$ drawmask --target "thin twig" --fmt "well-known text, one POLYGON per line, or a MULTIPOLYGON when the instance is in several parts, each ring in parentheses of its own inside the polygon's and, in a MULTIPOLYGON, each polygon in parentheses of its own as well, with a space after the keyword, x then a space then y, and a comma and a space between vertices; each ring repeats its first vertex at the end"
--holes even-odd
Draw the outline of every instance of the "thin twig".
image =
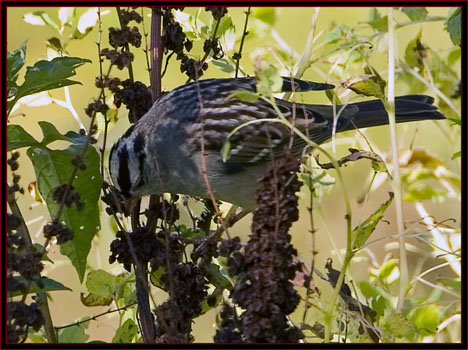
POLYGON ((241 57, 242 59, 242 53, 244 42, 244 40, 247 34, 247 28, 249 16, 251 12, 250 11, 251 7, 248 7, 246 14, 245 20, 242 37, 241 40, 239 50, 236 54, 236 65, 235 76, 237 79, 238 75, 239 68, 240 62, 241 57))

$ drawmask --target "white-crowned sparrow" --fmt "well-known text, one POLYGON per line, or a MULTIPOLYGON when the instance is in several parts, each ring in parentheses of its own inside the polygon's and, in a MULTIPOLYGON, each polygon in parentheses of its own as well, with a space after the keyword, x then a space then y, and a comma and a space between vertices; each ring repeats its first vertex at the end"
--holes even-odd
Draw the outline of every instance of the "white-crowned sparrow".
MULTIPOLYGON (((306 143, 283 124, 270 119, 278 117, 272 105, 261 99, 252 101, 236 98, 227 98, 233 93, 241 90, 256 91, 256 78, 246 78, 201 80, 181 86, 160 97, 148 112, 125 133, 112 148, 110 155, 110 173, 114 186, 126 196, 136 197, 167 192, 209 198, 203 174, 202 157, 205 156, 206 172, 212 192, 217 199, 227 201, 248 209, 255 208, 254 192, 257 186, 257 176, 265 171, 269 160, 280 155, 286 148, 291 146, 291 153, 300 156, 306 143), (220 153, 229 133, 241 124, 267 118, 271 121, 251 123, 235 132, 230 139, 230 152, 225 162, 220 153), (202 141, 204 145, 204 156, 202 150, 202 141)), ((333 106, 292 103, 276 98, 276 103, 281 112, 301 131, 318 145, 331 138, 333 122, 333 106)), ((387 114, 380 99, 341 106, 336 106, 335 113, 341 110, 336 126, 336 133, 353 129, 388 124, 387 114)), ((443 115, 432 104, 434 98, 423 95, 407 95, 396 98, 396 122, 405 122, 429 119, 444 119, 443 115)), ((283 91, 304 91, 333 89, 333 85, 283 78, 283 91)))

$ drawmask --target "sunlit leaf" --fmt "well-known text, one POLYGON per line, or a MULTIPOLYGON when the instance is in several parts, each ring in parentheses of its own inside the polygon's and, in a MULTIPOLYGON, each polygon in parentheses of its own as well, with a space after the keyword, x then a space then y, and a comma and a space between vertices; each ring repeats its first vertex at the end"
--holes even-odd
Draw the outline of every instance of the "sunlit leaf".
POLYGON ((352 230, 352 238, 353 242, 352 244, 353 250, 357 250, 362 248, 374 230, 377 225, 383 217, 386 210, 391 203, 393 199, 393 193, 390 193, 390 198, 384 203, 371 215, 364 221, 352 230))
POLYGON ((461 7, 455 7, 450 9, 447 18, 446 25, 446 29, 448 32, 453 43, 456 45, 460 46, 461 44, 461 7))
POLYGON ((84 343, 88 340, 89 336, 85 332, 89 325, 89 320, 81 323, 64 328, 59 332, 59 343, 84 343))
POLYGON ((410 20, 414 21, 421 20, 425 19, 427 17, 428 13, 427 9, 424 7, 399 7, 397 9, 406 14, 410 20))
POLYGON ((415 308, 410 317, 411 319, 418 328, 421 334, 425 335, 432 334, 436 332, 439 321, 439 309, 437 305, 433 304, 428 304, 430 305, 426 305, 419 307, 415 308))
POLYGON ((131 319, 127 319, 122 326, 119 327, 116 332, 115 335, 112 340, 112 343, 131 343, 136 335, 139 333, 139 328, 137 324, 132 320, 131 319))
POLYGON ((417 332, 418 330, 415 324, 407 319, 406 317, 399 313, 395 313, 390 316, 385 325, 386 329, 392 334, 393 334, 397 337, 406 337, 411 339, 417 332))
POLYGON ((277 18, 276 9, 277 8, 271 7, 254 7, 252 11, 252 16, 257 19, 271 26, 275 24, 277 18))

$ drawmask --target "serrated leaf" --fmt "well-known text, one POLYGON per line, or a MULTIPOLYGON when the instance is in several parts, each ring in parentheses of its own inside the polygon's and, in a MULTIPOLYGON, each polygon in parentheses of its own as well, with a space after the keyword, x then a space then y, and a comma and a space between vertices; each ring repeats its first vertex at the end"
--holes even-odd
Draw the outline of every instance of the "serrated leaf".
MULTIPOLYGON (((61 253, 67 256, 75 267, 82 282, 86 268, 87 256, 91 247, 91 242, 99 228, 99 209, 98 204, 102 182, 100 171, 100 158, 94 147, 88 146, 84 156, 85 170, 80 170, 75 177, 73 184, 76 191, 80 193, 84 208, 79 212, 75 205, 63 208, 60 220, 73 231, 74 235, 72 240, 61 245, 60 249, 61 253)), ((38 189, 42 197, 46 201, 51 217, 56 218, 60 205, 52 199, 52 192, 56 187, 65 183, 69 183, 74 167, 72 163, 72 158, 82 154, 84 144, 74 144, 63 150, 51 150, 45 147, 32 146, 26 153, 33 163, 36 176, 38 189)))
POLYGON ((92 270, 88 273, 86 281, 86 285, 89 292, 98 296, 106 298, 113 298, 116 294, 119 283, 120 278, 109 273, 101 269, 97 270, 92 270))
POLYGON ((131 343, 136 335, 137 335, 139 331, 139 327, 135 324, 133 320, 129 319, 127 319, 122 326, 120 326, 117 330, 115 335, 112 340, 112 343, 131 343))
POLYGON ((42 145, 45 146, 54 141, 59 140, 64 140, 72 142, 72 143, 81 144, 85 143, 87 139, 87 136, 78 134, 72 131, 68 131, 64 136, 58 131, 54 125, 48 122, 44 121, 38 122, 44 136, 41 142, 42 145))
POLYGON ((24 147, 34 146, 39 145, 39 142, 32 137, 24 128, 19 125, 11 124, 7 126, 7 151, 10 151, 24 147))
POLYGON ((457 7, 455 8, 451 8, 447 17, 446 24, 446 29, 448 32, 452 41, 455 45, 461 46, 461 7, 457 7))
POLYGON ((393 313, 388 319, 386 323, 386 327, 389 332, 393 334, 397 337, 407 337, 411 338, 415 335, 418 330, 415 324, 407 319, 406 317, 398 313, 393 313))
POLYGON ((17 87, 17 89, 14 100, 9 101, 7 112, 9 114, 14 105, 21 97, 44 91, 81 83, 80 82, 66 79, 76 74, 75 69, 88 62, 92 62, 88 59, 84 59, 75 57, 57 57, 50 61, 41 60, 37 62, 32 66, 27 67, 24 82, 22 85, 17 87))
POLYGON ((425 19, 427 17, 428 13, 427 9, 424 7, 399 7, 397 9, 406 14, 410 20, 414 21, 421 20, 425 19))
POLYGON ((259 57, 257 57, 255 64, 256 86, 256 90, 258 94, 268 97, 272 96, 274 92, 281 91, 283 84, 283 79, 277 69, 266 61, 259 57))
POLYGON ((366 22, 378 31, 381 32, 387 32, 388 30, 388 18, 387 16, 383 17, 380 15, 376 8, 372 8, 370 9, 369 18, 369 22, 366 22))
POLYGON ((255 7, 252 11, 252 16, 257 19, 270 26, 274 25, 277 19, 276 8, 272 7, 255 7))
POLYGON ((70 326, 61 330, 59 334, 59 343, 83 343, 87 341, 89 337, 85 332, 89 325, 89 319, 88 321, 78 324, 70 326))
POLYGON ((34 281, 32 282, 20 276, 9 277, 16 281, 15 282, 24 287, 22 290, 18 290, 8 291, 8 298, 13 297, 25 294, 34 294, 40 292, 65 291, 63 290, 73 291, 68 287, 67 287, 60 282, 50 278, 42 276, 38 282, 34 281), (23 290, 29 286, 29 288, 26 292, 23 290))
POLYGON ((372 214, 364 221, 352 230, 351 236, 352 234, 352 244, 353 250, 357 250, 362 248, 374 230, 377 225, 383 217, 386 210, 392 202, 394 194, 390 192, 390 198, 384 203, 372 214))

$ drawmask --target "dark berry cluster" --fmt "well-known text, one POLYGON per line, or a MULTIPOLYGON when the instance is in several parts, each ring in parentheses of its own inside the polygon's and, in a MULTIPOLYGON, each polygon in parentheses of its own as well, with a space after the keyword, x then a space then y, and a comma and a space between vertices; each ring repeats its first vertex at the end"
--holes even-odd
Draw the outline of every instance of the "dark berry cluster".
POLYGON ((124 26, 127 26, 130 21, 134 21, 138 23, 140 23, 142 22, 142 18, 140 14, 133 10, 131 11, 122 10, 121 13, 121 19, 124 26))
POLYGON ((175 203, 179 197, 177 196, 173 198, 173 204, 166 200, 156 202, 151 204, 145 212, 145 216, 149 219, 156 220, 162 220, 167 223, 171 225, 175 223, 179 219, 180 213, 178 208, 175 203))
POLYGON ((165 242, 166 236, 161 232, 158 233, 152 232, 145 227, 139 227, 133 232, 125 232, 119 231, 116 236, 116 239, 112 242, 110 247, 111 253, 109 260, 110 263, 117 261, 123 265, 129 272, 131 269, 131 265, 135 263, 134 256, 144 267, 149 263, 154 271, 159 267, 165 265, 168 259, 171 261, 178 261, 182 253, 183 247, 176 235, 169 235, 169 241, 168 245, 170 256, 166 257, 166 249, 165 242))
POLYGON ((36 303, 32 303, 29 305, 19 301, 14 302, 7 302, 7 343, 14 343, 23 342, 27 339, 28 331, 31 328, 37 332, 44 323, 44 319, 36 303))
POLYGON ((81 200, 81 195, 75 189, 72 185, 66 184, 57 186, 53 191, 52 196, 53 200, 60 204, 66 205, 67 207, 71 207, 75 202, 76 204, 77 210, 81 211, 84 207, 84 203, 81 200))
POLYGON ((112 65, 116 65, 120 70, 124 68, 125 67, 129 67, 134 57, 132 53, 127 51, 121 51, 105 48, 101 50, 100 55, 103 56, 109 60, 110 60, 112 65))
POLYGON ((205 10, 211 12, 214 20, 218 20, 225 16, 226 15, 228 11, 226 7, 205 7, 205 10))
POLYGON ((203 48, 204 52, 208 54, 211 50, 213 52, 212 57, 216 60, 221 59, 224 55, 224 53, 220 44, 219 40, 216 38, 212 39, 209 39, 205 40, 203 48))
POLYGON ((193 341, 191 331, 192 319, 197 316, 202 312, 201 303, 207 296, 206 287, 207 281, 197 265, 190 263, 172 264, 170 268, 166 270, 161 279, 170 292, 170 299, 157 307, 155 311, 158 321, 156 327, 156 335, 161 342, 188 342, 193 341))
POLYGON ((119 90, 120 83, 121 83, 119 78, 111 78, 107 77, 103 78, 99 77, 96 77, 95 82, 96 87, 101 88, 108 88, 111 92, 115 92, 119 90))
MULTIPOLYGON (((10 186, 8 186, 8 192, 11 193, 19 192, 24 195, 24 189, 20 187, 19 182, 21 176, 17 174, 13 173, 13 177, 12 180, 13 184, 10 186)), ((13 172, 19 169, 19 166, 18 159, 20 155, 19 152, 12 152, 11 157, 7 160, 7 164, 8 164, 12 172, 13 172)))
POLYGON ((91 117, 96 113, 102 113, 103 115, 107 115, 106 114, 109 109, 109 107, 105 104, 98 100, 95 101, 90 103, 89 103, 85 110, 86 114, 90 117, 91 117))
POLYGON ((57 242, 58 244, 62 244, 73 239, 73 231, 69 228, 55 219, 53 222, 48 224, 44 226, 43 230, 44 236, 45 238, 50 239, 55 236, 57 238, 57 242))
POLYGON ((245 342, 242 336, 243 330, 242 323, 238 315, 237 315, 235 307, 232 307, 227 304, 225 304, 220 314, 220 318, 221 322, 220 327, 216 332, 214 339, 215 343, 243 343, 245 342))
MULTIPOLYGON (((291 238, 288 232, 293 222, 298 219, 297 198, 295 194, 300 189, 300 183, 296 175, 301 162, 286 153, 282 158, 271 163, 267 172, 260 177, 260 186, 256 193, 256 198, 258 206, 254 213, 251 236, 243 254, 234 250, 240 246, 237 242, 226 243, 222 248, 223 255, 229 253, 233 255, 228 259, 230 272, 237 273, 237 281, 231 291, 231 297, 233 302, 245 310, 241 315, 243 340, 250 342, 278 342, 289 343, 298 342, 303 336, 301 330, 288 324, 286 316, 294 311, 299 302, 299 297, 290 281, 294 279, 296 271, 300 269, 299 264, 293 262, 293 258, 297 253, 290 243, 291 238)), ((223 330, 228 333, 233 329, 229 328, 220 330, 219 337, 223 336, 223 330)))
POLYGON ((150 89, 145 85, 141 82, 138 81, 134 82, 129 79, 121 82, 122 88, 114 92, 114 103, 118 108, 123 103, 129 111, 129 119, 131 123, 135 122, 139 119, 151 108, 152 102, 152 97, 150 89))
POLYGON ((104 195, 101 197, 102 201, 108 205, 106 208, 106 213, 109 215, 120 213, 124 214, 126 216, 130 215, 129 214, 125 204, 125 199, 120 192, 116 190, 113 186, 111 186, 106 182, 104 180, 103 185, 104 195))
POLYGON ((142 37, 137 27, 130 28, 126 26, 122 28, 117 28, 113 27, 109 28, 109 44, 116 49, 120 48, 125 47, 129 44, 135 47, 140 47, 142 37))
POLYGON ((11 156, 8 160, 7 163, 10 167, 12 172, 18 170, 19 166, 18 159, 20 155, 19 156, 19 152, 12 152, 11 156))
POLYGON ((80 170, 84 170, 86 169, 86 165, 84 161, 84 157, 80 154, 79 154, 72 158, 72 165, 76 167, 80 170))

